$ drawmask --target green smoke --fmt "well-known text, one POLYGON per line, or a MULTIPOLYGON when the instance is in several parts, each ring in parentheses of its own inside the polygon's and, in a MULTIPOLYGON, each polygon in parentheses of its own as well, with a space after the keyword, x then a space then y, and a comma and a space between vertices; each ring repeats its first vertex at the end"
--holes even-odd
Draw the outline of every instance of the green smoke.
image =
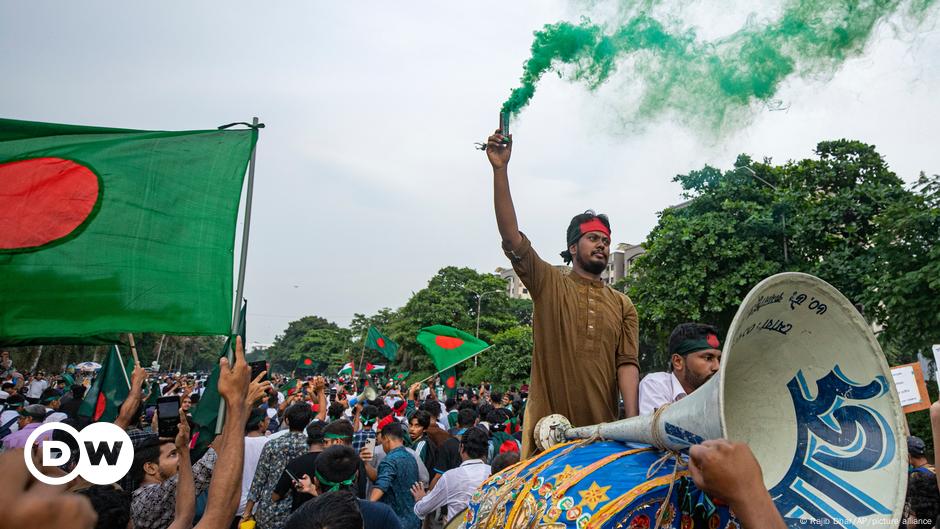
POLYGON ((728 124, 734 116, 758 103, 770 105, 782 82, 791 76, 830 75, 849 57, 860 54, 876 28, 894 14, 902 13, 920 23, 936 0, 791 0, 784 2, 779 18, 759 24, 750 22, 730 36, 712 41, 700 41, 693 29, 668 28, 650 13, 656 2, 646 2, 632 10, 624 22, 613 28, 605 28, 584 18, 580 24, 565 22, 547 25, 535 34, 531 57, 525 63, 520 86, 512 91, 501 110, 516 114, 529 103, 536 91, 536 84, 546 72, 553 71, 574 81, 584 82, 592 91, 608 80, 620 64, 628 61, 631 87, 640 91, 635 106, 629 113, 640 122, 670 112, 686 123, 698 122, 716 130, 728 124))

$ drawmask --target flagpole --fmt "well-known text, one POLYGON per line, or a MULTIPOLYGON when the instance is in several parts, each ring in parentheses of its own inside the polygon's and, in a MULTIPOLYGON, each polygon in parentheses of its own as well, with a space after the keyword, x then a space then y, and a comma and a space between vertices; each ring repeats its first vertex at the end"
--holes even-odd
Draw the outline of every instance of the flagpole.
POLYGON ((460 364, 471 358, 473 358, 486 351, 492 348, 495 344, 487 347, 470 356, 459 361, 451 365, 446 367, 418 382, 418 384, 422 383, 460 364))
POLYGON ((140 363, 137 352, 134 338, 133 333, 128 333, 129 342, 132 355, 135 363, 135 367, 140 367, 140 363))
POLYGON ((125 366, 118 347, 117 345, 114 345, 115 350, 121 365, 121 372, 123 375, 129 389, 131 388, 131 383, 127 376, 126 370, 126 366, 125 366))
MULTIPOLYGON (((252 150, 249 162, 242 241, 239 269, 234 307, 233 322, 230 335, 236 335, 241 324, 241 310, 249 237, 254 177, 256 161, 257 141, 252 150)), ((221 433, 224 417, 225 406, 224 401, 220 401, 218 417, 216 425, 216 434, 221 433)), ((230 366, 234 361, 234 353, 230 347, 226 352, 230 366)), ((259 117, 253 117, 251 127, 256 130, 259 128, 259 117)))
POLYGON ((365 343, 366 332, 364 332, 361 338, 362 348, 360 357, 359 368, 360 372, 362 369, 362 365, 364 357, 364 353, 366 348, 366 341, 365 343))

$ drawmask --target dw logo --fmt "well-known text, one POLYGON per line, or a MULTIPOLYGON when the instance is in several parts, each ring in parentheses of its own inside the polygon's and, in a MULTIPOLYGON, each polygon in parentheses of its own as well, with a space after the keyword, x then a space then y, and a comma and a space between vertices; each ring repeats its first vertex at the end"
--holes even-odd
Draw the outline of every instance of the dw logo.
MULTIPOLYGON (((37 479, 46 484, 57 485, 67 483, 79 475, 93 484, 104 485, 113 483, 124 477, 132 465, 134 454, 131 440, 125 431, 112 423, 98 422, 85 427, 80 432, 71 426, 58 422, 44 424, 34 430, 27 439, 24 455, 25 462, 30 473, 37 479), (78 463, 72 471, 62 477, 48 477, 37 469, 30 454, 33 446, 39 436, 48 431, 57 429, 65 431, 75 440, 80 453, 78 463)), ((66 442, 51 440, 42 441, 41 461, 44 466, 60 466, 71 459, 71 449, 66 442)))

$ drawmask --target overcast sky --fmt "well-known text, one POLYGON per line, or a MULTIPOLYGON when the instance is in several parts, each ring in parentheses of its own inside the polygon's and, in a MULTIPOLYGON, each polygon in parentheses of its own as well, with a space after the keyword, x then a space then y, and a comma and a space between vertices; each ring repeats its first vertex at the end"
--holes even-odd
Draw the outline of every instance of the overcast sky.
MULTIPOLYGON (((270 342, 291 320, 314 313, 345 326, 356 312, 370 314, 383 307, 398 308, 444 265, 470 266, 484 273, 505 265, 493 216, 491 173, 484 154, 472 148, 496 126, 499 106, 516 84, 535 29, 558 20, 579 20, 582 4, 552 0, 451 2, 193 1, 130 2, 29 0, 0 2, 0 115, 7 118, 145 129, 204 129, 257 116, 266 124, 259 145, 246 289, 249 302, 249 341, 270 342)), ((931 22, 915 35, 896 27, 881 29, 863 57, 849 60, 831 79, 787 82, 778 96, 790 109, 758 112, 750 125, 718 138, 690 132, 665 121, 634 131, 616 128, 617 88, 605 87, 596 93, 553 76, 545 77, 530 107, 513 126, 515 144, 510 174, 520 225, 543 256, 559 262, 568 219, 587 208, 610 214, 614 242, 641 243, 655 224, 657 211, 683 200, 672 176, 710 164, 727 169, 741 152, 778 161, 808 157, 817 141, 847 137, 875 144, 901 178, 911 182, 919 171, 940 172, 936 130, 940 113, 940 34, 931 22)), ((771 12, 780 2, 721 1, 694 2, 685 13, 708 39, 734 30, 751 15, 771 12)))

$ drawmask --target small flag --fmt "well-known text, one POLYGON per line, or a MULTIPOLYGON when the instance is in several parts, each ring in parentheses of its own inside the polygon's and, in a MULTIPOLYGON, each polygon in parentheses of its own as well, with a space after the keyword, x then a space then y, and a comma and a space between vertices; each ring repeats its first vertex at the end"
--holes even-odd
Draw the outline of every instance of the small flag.
POLYGON ((351 362, 346 362, 348 363, 344 364, 338 373, 338 375, 343 375, 352 374, 353 372, 353 363, 351 362))
POLYGON ((401 372, 395 375, 394 380, 397 381, 403 381, 407 379, 410 375, 411 374, 410 370, 405 372, 401 372))
POLYGON ((393 341, 389 338, 381 333, 374 327, 370 326, 367 337, 366 346, 367 347, 380 353, 390 361, 394 361, 395 359, 398 348, 398 344, 393 341))
POLYGON ((457 378, 456 367, 451 367, 441 372, 440 376, 444 386, 444 391, 447 398, 455 398, 456 396, 457 383, 456 376, 457 378))
POLYGON ((79 408, 79 416, 90 417, 93 421, 114 422, 118 416, 120 407, 129 394, 130 385, 125 366, 123 365, 117 346, 112 345, 103 363, 79 408))
POLYGON ((444 325, 436 325, 423 328, 419 331, 416 339, 425 349, 432 359, 439 372, 443 371, 460 363, 478 354, 489 347, 487 343, 463 331, 444 325))
POLYGON ((385 371, 386 367, 385 365, 374 365, 370 363, 366 363, 366 373, 381 373, 385 371))

